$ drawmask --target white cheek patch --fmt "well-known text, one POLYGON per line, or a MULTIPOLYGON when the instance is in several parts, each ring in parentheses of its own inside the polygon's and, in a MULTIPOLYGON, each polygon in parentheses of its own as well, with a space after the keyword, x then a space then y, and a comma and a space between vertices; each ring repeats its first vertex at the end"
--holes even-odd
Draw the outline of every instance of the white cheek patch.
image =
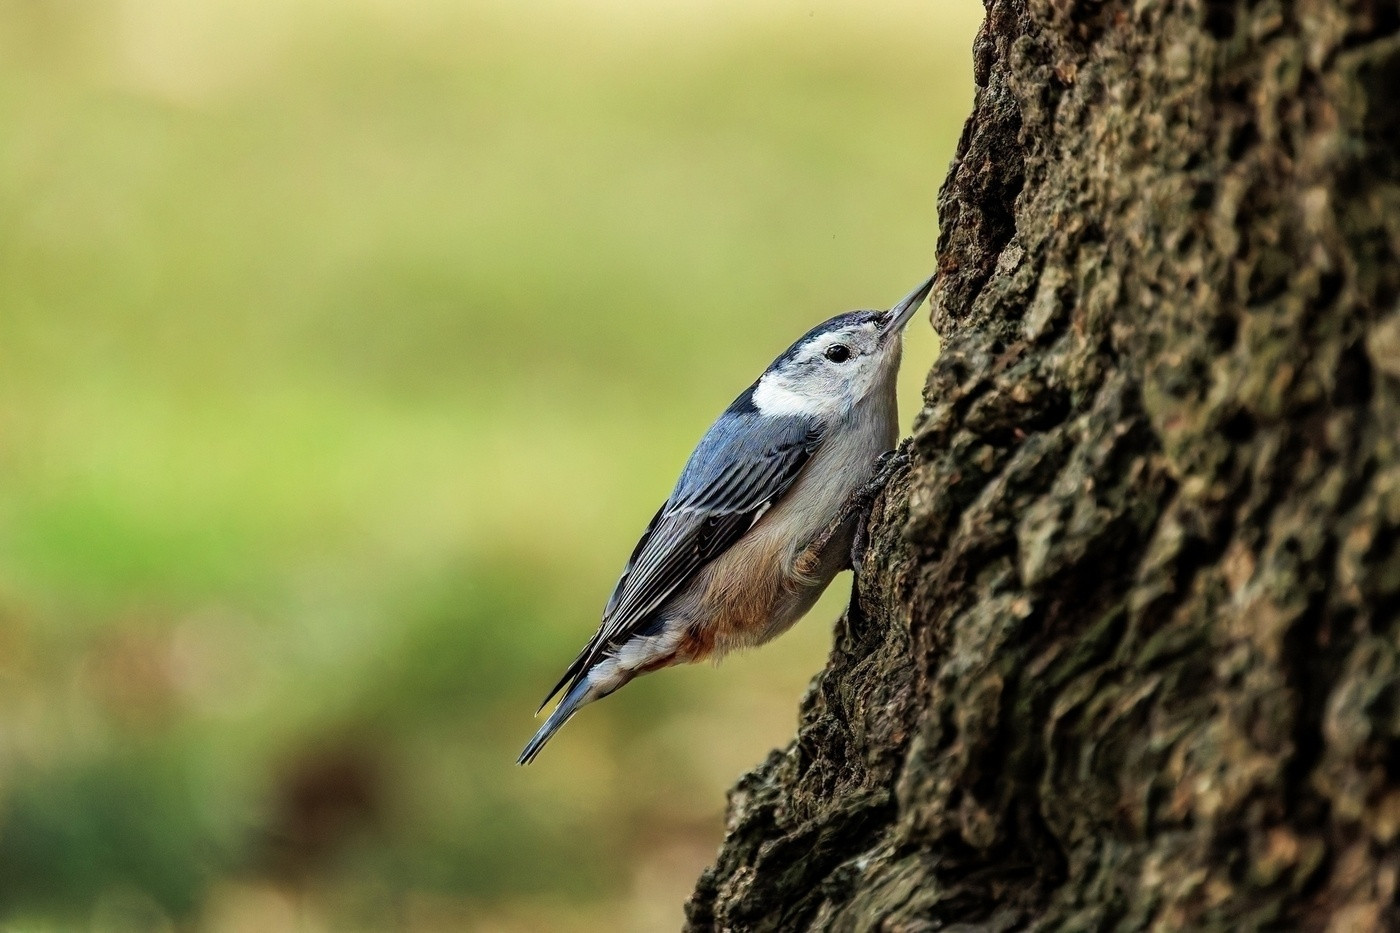
POLYGON ((806 416, 816 414, 825 408, 823 401, 794 390, 787 382, 771 373, 762 377, 753 393, 752 400, 759 412, 766 416, 806 416))
POLYGON ((876 329, 873 323, 816 336, 800 349, 795 363, 790 363, 785 371, 769 372, 761 378, 752 395, 753 404, 762 415, 771 417, 800 416, 824 419, 839 415, 866 391, 880 366, 872 353, 876 348, 876 329), (821 358, 835 344, 846 344, 855 355, 846 363, 829 363, 821 358))
POLYGON ((825 386, 816 379, 811 380, 811 386, 795 387, 792 381, 771 373, 761 378, 752 396, 753 403, 762 415, 771 417, 800 416, 824 420, 840 415, 847 401, 843 386, 832 385, 830 380, 825 380, 825 386))

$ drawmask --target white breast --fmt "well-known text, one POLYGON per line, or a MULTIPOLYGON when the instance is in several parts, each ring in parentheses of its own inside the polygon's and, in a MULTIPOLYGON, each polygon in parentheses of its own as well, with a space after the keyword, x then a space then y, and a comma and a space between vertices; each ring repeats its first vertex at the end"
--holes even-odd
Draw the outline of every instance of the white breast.
POLYGON ((777 536, 784 540, 790 561, 837 515, 853 494, 872 478, 877 457, 895 447, 897 440, 897 412, 893 399, 874 399, 866 398, 852 410, 843 424, 828 431, 826 438, 795 484, 754 530, 777 536))

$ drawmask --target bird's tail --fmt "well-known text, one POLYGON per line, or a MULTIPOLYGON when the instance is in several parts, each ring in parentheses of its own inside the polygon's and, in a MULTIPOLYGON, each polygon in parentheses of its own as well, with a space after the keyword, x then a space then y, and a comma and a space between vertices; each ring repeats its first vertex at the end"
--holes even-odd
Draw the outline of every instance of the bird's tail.
POLYGON ((525 747, 516 761, 518 765, 525 765, 531 763, 551 737, 568 721, 579 708, 596 698, 588 677, 584 676, 574 683, 568 690, 558 704, 525 747))

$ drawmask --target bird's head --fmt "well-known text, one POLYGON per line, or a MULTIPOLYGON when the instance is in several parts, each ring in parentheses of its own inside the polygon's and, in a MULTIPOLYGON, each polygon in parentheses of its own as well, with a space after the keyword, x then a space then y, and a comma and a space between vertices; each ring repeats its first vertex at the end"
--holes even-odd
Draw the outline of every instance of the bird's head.
POLYGON ((772 363, 751 390, 751 405, 766 416, 799 415, 815 417, 824 421, 847 414, 859 401, 889 384, 896 374, 902 350, 902 331, 932 289, 932 276, 888 311, 853 311, 833 317, 809 331, 772 363))

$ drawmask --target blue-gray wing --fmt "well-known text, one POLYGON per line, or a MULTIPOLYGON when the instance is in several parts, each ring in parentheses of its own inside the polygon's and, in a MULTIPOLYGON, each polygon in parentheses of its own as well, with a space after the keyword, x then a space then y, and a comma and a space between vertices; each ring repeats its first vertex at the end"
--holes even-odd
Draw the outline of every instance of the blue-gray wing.
POLYGON ((816 421, 801 417, 768 417, 731 411, 722 416, 711 428, 689 459, 671 496, 653 518, 633 552, 604 610, 602 626, 549 695, 581 676, 604 651, 621 644, 646 626, 652 615, 687 579, 734 544, 790 487, 821 443, 822 433, 816 421))

